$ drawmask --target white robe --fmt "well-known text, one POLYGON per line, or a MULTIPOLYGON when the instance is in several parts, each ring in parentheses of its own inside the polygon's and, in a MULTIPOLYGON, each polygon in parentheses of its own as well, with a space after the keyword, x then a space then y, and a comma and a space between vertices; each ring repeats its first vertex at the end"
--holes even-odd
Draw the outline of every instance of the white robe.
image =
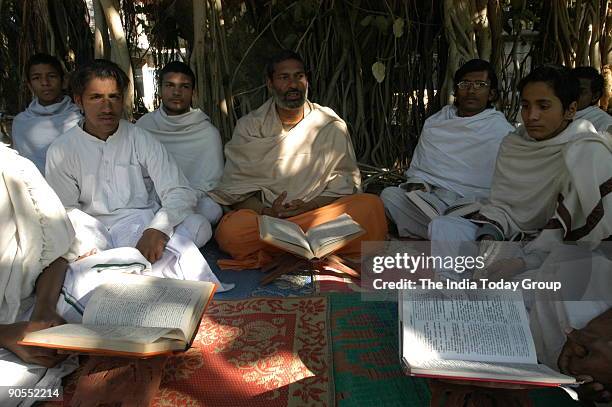
POLYGON ((206 192, 214 188, 220 181, 224 167, 222 141, 218 130, 210 121, 209 117, 199 109, 192 109, 188 112, 181 115, 169 116, 162 107, 143 116, 136 122, 136 126, 146 129, 162 143, 173 157, 193 188, 198 194, 199 201, 196 211, 206 217, 213 224, 219 220, 222 214, 221 207, 209 198, 206 192))
POLYGON ((43 176, 45 171, 46 153, 49 146, 56 138, 76 125, 81 118, 79 108, 74 104, 68 96, 64 96, 62 101, 48 106, 44 106, 39 103, 36 97, 25 110, 17 115, 13 120, 11 136, 13 141, 14 148, 23 156, 33 161, 43 176))
POLYGON ((469 117, 459 117, 455 106, 447 105, 440 111, 426 120, 409 168, 406 174, 409 182, 422 182, 451 191, 463 197, 487 198, 489 194, 498 150, 503 138, 514 129, 502 113, 492 109, 487 109, 476 115, 469 117))
POLYGON ((195 193, 173 159, 161 144, 146 131, 122 120, 116 133, 103 141, 87 133, 77 126, 57 139, 49 149, 47 157, 47 179, 62 201, 75 228, 80 255, 94 248, 101 250, 120 247, 134 247, 145 229, 150 228, 159 230, 171 238, 160 262, 175 270, 176 274, 184 274, 185 267, 191 267, 205 280, 220 284, 197 248, 205 244, 212 236, 212 229, 207 219, 193 212, 197 199, 195 193), (191 246, 184 242, 185 237, 191 241, 191 246), (194 260, 186 263, 186 259, 194 260))
MULTIPOLYGON (((34 303, 35 284, 42 271, 53 261, 67 252, 73 240, 74 232, 60 201, 45 181, 32 162, 20 156, 14 151, 0 143, 0 324, 9 324, 27 319, 34 303)), ((74 370, 78 365, 75 359, 68 360, 53 368, 49 369, 36 365, 23 363, 18 357, 7 350, 0 348, 0 386, 14 386, 32 388, 36 385, 40 387, 57 388, 61 383, 61 378, 74 370)), ((7 406, 15 405, 22 400, 16 398, 8 399, 8 390, 0 391, 0 405, 7 406)), ((33 400, 26 400, 22 405, 31 405, 33 400)))
MULTIPOLYGON (((439 112, 426 120, 409 169, 406 173, 408 179, 407 183, 422 183, 427 191, 449 205, 461 198, 471 198, 476 199, 488 197, 499 145, 504 137, 515 128, 500 113, 491 108, 471 117, 459 117, 455 106, 447 105, 439 112)), ((381 195, 387 215, 397 226, 399 236, 427 238, 428 219, 420 214, 419 210, 406 196, 406 191, 399 187, 388 187, 383 190, 381 195)))
POLYGON ((612 116, 597 106, 590 106, 581 110, 577 111, 574 117, 574 120, 581 119, 587 120, 593 124, 597 131, 602 132, 607 132, 612 135, 612 116))
POLYGON ((49 149, 47 155, 46 177, 50 185, 56 192, 66 208, 77 208, 99 220, 108 228, 121 219, 141 210, 151 210, 155 215, 148 227, 159 230, 169 236, 173 234, 173 228, 185 219, 193 210, 196 204, 196 196, 173 159, 168 153, 165 148, 145 131, 121 119, 118 130, 105 141, 99 139, 85 132, 80 126, 76 126, 58 138, 49 149), (161 208, 153 193, 157 193, 161 201, 161 208))

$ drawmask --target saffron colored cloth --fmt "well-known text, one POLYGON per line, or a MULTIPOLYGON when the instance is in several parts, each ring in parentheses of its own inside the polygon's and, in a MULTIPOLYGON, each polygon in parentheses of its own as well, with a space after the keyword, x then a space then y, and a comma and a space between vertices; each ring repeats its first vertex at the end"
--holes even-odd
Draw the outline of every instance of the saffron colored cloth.
MULTIPOLYGON (((361 255, 361 242, 382 240, 386 239, 387 227, 382 201, 376 196, 369 194, 356 194, 343 197, 325 206, 287 219, 297 224, 305 231, 320 224, 330 221, 344 213, 349 214, 366 231, 364 235, 338 250, 337 254, 355 257, 361 255)), ((281 253, 280 249, 275 248, 260 240, 256 212, 246 209, 242 209, 226 214, 220 221, 215 236, 220 248, 232 256, 234 260, 219 260, 218 264, 221 268, 238 269, 258 268, 270 262, 273 255, 281 253)))

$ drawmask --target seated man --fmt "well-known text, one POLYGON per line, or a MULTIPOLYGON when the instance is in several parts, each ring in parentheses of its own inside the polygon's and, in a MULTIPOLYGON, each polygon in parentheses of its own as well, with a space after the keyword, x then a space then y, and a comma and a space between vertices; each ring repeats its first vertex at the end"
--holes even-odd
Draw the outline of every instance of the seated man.
POLYGON ((11 135, 14 148, 23 156, 34 162, 40 172, 44 175, 47 149, 52 142, 60 135, 76 125, 81 118, 78 107, 72 103, 70 97, 64 95, 62 90, 64 71, 57 57, 45 54, 35 54, 26 63, 25 70, 27 81, 27 85, 33 96, 33 100, 25 110, 17 115, 13 122, 11 135))
MULTIPOLYGON (((33 163, 0 143, 0 222, 2 229, 0 236, 0 386, 16 386, 33 388, 35 384, 44 378, 48 387, 60 387, 60 378, 78 367, 74 362, 55 369, 49 369, 67 357, 59 355, 53 350, 21 346, 16 343, 27 333, 63 323, 63 319, 56 311, 56 305, 64 279, 68 262, 59 256, 65 256, 72 244, 74 232, 60 201, 46 183, 33 163)), ((21 400, 8 398, 8 392, 3 390, 0 394, 0 404, 4 406, 15 405, 21 400)))
POLYGON ((360 175, 346 124, 330 109, 307 101, 308 82, 303 61, 299 55, 290 51, 283 51, 271 60, 267 67, 267 85, 272 97, 260 107, 238 121, 232 139, 225 147, 226 160, 225 171, 220 185, 209 194, 220 204, 229 205, 235 210, 221 218, 215 237, 221 249, 231 254, 235 261, 219 262, 223 266, 238 268, 257 268, 269 261, 271 248, 259 239, 257 218, 260 214, 287 219, 296 223, 305 230, 335 218, 343 213, 347 213, 366 230, 366 234, 341 249, 340 254, 359 255, 361 240, 383 240, 387 234, 382 203, 376 196, 365 194, 354 194, 360 190, 360 175))
POLYGON ((156 137, 173 157, 195 191, 198 195, 198 204, 195 212, 206 217, 211 224, 216 224, 222 215, 222 208, 208 196, 207 192, 215 187, 221 179, 223 168, 223 152, 221 139, 218 131, 209 118, 202 110, 190 108, 195 86, 195 75, 188 65, 179 61, 174 61, 167 64, 159 74, 159 86, 161 90, 161 96, 162 106, 153 112, 146 114, 136 122, 136 126, 146 129, 156 137))
POLYGON ((579 81, 580 89, 580 94, 577 103, 577 111, 574 119, 584 119, 590 121, 598 131, 612 133, 612 117, 605 111, 599 108, 599 103, 604 91, 604 78, 595 68, 589 67, 577 67, 572 70, 572 75, 579 81))
POLYGON ((381 194, 387 215, 396 226, 399 237, 415 237, 426 238, 429 219, 420 214, 419 209, 406 196, 406 192, 419 189, 434 195, 448 206, 461 198, 477 199, 488 197, 499 145, 504 137, 514 129, 502 113, 495 110, 491 105, 498 97, 497 85, 498 81, 494 70, 489 62, 478 59, 468 61, 454 74, 455 92, 455 103, 444 107, 441 111, 426 120, 409 168, 406 174, 408 181, 398 187, 386 187, 381 194))
POLYGON ((192 213, 197 201, 196 195, 172 158, 161 144, 146 131, 122 119, 124 94, 128 84, 128 77, 115 63, 103 60, 96 60, 78 69, 71 80, 76 102, 84 113, 84 121, 59 137, 48 149, 46 171, 47 180, 67 209, 83 252, 93 248, 101 250, 117 247, 135 247, 157 268, 170 270, 164 276, 182 279, 217 281, 206 262, 194 244, 200 246, 210 239, 212 233, 210 224, 203 216, 192 213))

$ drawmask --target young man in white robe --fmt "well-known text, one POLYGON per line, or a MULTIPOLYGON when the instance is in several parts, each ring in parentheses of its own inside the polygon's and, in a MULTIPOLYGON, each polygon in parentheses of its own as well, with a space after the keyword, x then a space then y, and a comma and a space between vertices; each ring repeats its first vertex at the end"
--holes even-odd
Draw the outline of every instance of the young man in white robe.
POLYGON ((127 75, 115 64, 104 60, 97 60, 77 70, 72 78, 72 87, 76 102, 84 113, 84 121, 58 138, 48 149, 46 171, 47 180, 67 209, 83 253, 95 248, 99 251, 119 247, 136 247, 152 265, 155 272, 163 270, 162 274, 181 279, 218 281, 197 248, 205 244, 212 235, 210 223, 201 215, 193 213, 197 200, 195 193, 174 161, 162 145, 146 131, 122 119, 124 93, 128 83, 127 75))
POLYGON ((27 85, 33 96, 33 99, 27 108, 16 116, 13 121, 11 135, 13 146, 20 154, 34 162, 40 172, 44 175, 47 149, 52 142, 63 133, 76 125, 82 117, 78 108, 69 97, 63 94, 64 69, 56 57, 46 54, 35 54, 26 62, 25 70, 27 81, 27 85))
POLYGON ((539 359, 553 368, 557 368, 557 360, 565 342, 567 329, 585 327, 591 320, 612 307, 612 251, 606 243, 612 236, 612 140, 597 131, 588 120, 573 120, 576 109, 579 90, 578 82, 564 66, 544 66, 537 68, 519 83, 524 125, 505 138, 500 148, 489 203, 470 219, 440 217, 433 220, 429 229, 433 252, 439 255, 484 255, 487 268, 476 273, 472 278, 511 279, 526 271, 531 279, 562 282, 563 290, 556 292, 538 291, 531 293, 529 302, 531 327, 539 359), (513 248, 514 254, 506 257, 510 243, 502 242, 519 237, 525 242, 513 248), (473 245, 471 254, 461 242, 480 241, 480 247, 473 245))
POLYGON ((605 111, 599 108, 599 103, 604 91, 604 78, 594 67, 577 67, 572 70, 572 76, 576 78, 579 82, 580 88, 580 94, 577 103, 577 111, 574 119, 584 119, 590 121, 597 130, 601 132, 607 132, 612 135, 612 117, 605 111))
POLYGON ((426 120, 409 168, 406 174, 409 180, 398 187, 387 187, 381 194, 386 213, 391 222, 397 226, 397 232, 400 237, 411 237, 426 238, 429 219, 420 214, 419 210, 406 196, 407 191, 420 190, 432 194, 449 206, 461 198, 467 198, 476 200, 488 197, 496 158, 500 143, 505 136, 514 129, 501 112, 495 110, 491 105, 498 97, 498 81, 494 70, 489 62, 478 59, 467 61, 454 75, 455 91, 455 105, 447 105, 440 111, 426 120))
POLYGON ((196 82, 194 73, 188 65, 179 61, 173 61, 164 66, 159 75, 159 84, 162 106, 156 110, 145 115, 136 122, 136 126, 146 129, 157 138, 174 158, 191 185, 198 195, 198 201, 196 212, 206 217, 212 225, 216 224, 222 216, 222 208, 208 196, 206 192, 217 186, 221 178, 224 166, 222 141, 218 130, 211 122, 209 118, 202 110, 192 108, 191 104, 196 82))

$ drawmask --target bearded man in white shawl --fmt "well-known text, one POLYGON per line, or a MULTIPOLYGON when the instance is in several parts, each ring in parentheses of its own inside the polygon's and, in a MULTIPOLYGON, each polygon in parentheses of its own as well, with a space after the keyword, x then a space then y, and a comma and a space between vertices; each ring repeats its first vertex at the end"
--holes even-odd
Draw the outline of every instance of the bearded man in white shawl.
POLYGON ((212 235, 210 223, 201 215, 193 213, 197 202, 196 194, 169 153, 150 133, 122 119, 124 94, 128 84, 128 77, 116 64, 105 60, 96 60, 78 69, 72 76, 72 88, 76 102, 84 113, 84 121, 58 138, 48 150, 46 169, 47 180, 67 209, 80 247, 79 255, 95 250, 99 251, 122 247, 136 247, 153 266, 153 271, 172 278, 219 282, 197 248, 207 242, 212 235))
POLYGON ((495 110, 492 105, 498 97, 498 81, 495 71, 489 62, 477 58, 467 62, 457 70, 454 76, 455 101, 453 105, 448 105, 425 121, 419 141, 412 158, 410 167, 406 173, 407 181, 398 187, 389 187, 384 189, 381 194, 387 216, 392 224, 396 225, 399 237, 426 238, 429 218, 422 215, 419 209, 406 195, 409 191, 420 190, 440 200, 447 206, 451 205, 459 199, 475 202, 480 199, 488 197, 499 145, 505 136, 514 129, 501 112, 495 110))
MULTIPOLYGON (((520 81, 519 87, 524 125, 506 137, 500 148, 493 180, 490 202, 470 219, 443 217, 435 218, 429 226, 433 253, 445 255, 484 255, 487 267, 473 277, 503 280, 527 276, 533 279, 561 282, 563 289, 555 292, 543 290, 530 292, 529 301, 530 321, 539 360, 554 368, 566 341, 566 333, 572 329, 584 329, 592 320, 612 307, 612 251, 606 243, 612 236, 612 140, 604 134, 598 133, 592 123, 583 119, 574 120, 579 92, 579 83, 566 67, 548 65, 537 68, 520 81), (460 249, 460 242, 482 241, 472 254, 460 249), (512 246, 503 240, 522 239, 523 244, 512 246)), ((567 371, 567 360, 559 364, 567 373, 590 375, 582 369, 567 371)), ((593 349, 581 342, 587 348, 578 357, 583 357, 593 349)), ((586 388, 600 388, 601 383, 591 383, 586 388)))
POLYGON ((577 103, 577 111, 574 119, 584 119, 590 121, 597 130, 601 132, 607 132, 612 135, 612 117, 605 111, 599 107, 599 103, 604 91, 604 78, 595 68, 583 66, 584 67, 577 67, 572 70, 572 75, 579 81, 580 89, 580 94, 577 103))
POLYGON ((78 107, 73 103, 69 96, 64 95, 62 87, 64 76, 64 71, 62 65, 56 57, 40 53, 32 56, 26 63, 25 70, 27 81, 27 85, 33 96, 33 99, 27 108, 16 116, 13 121, 11 134, 13 146, 20 154, 34 162, 40 172, 44 175, 47 149, 52 142, 63 133, 76 125, 81 118, 78 107))
POLYGON ((233 210, 222 218, 217 228, 215 237, 221 249, 230 254, 234 259, 219 261, 220 266, 237 269, 260 267, 272 260, 271 256, 279 253, 260 240, 257 218, 261 215, 283 218, 295 223, 305 230, 347 213, 367 232, 340 249, 339 254, 353 257, 360 254, 362 240, 384 240, 387 230, 382 203, 377 196, 360 193, 360 174, 346 124, 332 109, 307 101, 308 81, 305 66, 301 57, 293 51, 284 50, 272 58, 266 68, 268 90, 273 96, 261 106, 238 120, 231 140, 225 147, 226 162, 222 181, 209 195, 219 203, 230 206, 233 210))
POLYGON ((196 212, 206 217, 211 224, 216 224, 222 215, 222 208, 208 196, 207 192, 215 187, 220 181, 223 171, 223 152, 221 138, 217 129, 211 122, 208 116, 200 109, 191 107, 196 81, 195 75, 188 65, 179 61, 173 61, 164 66, 159 75, 159 84, 162 106, 156 110, 143 116, 136 122, 136 126, 146 129, 157 138, 174 158, 191 185, 198 195, 198 204, 196 208, 196 212))

